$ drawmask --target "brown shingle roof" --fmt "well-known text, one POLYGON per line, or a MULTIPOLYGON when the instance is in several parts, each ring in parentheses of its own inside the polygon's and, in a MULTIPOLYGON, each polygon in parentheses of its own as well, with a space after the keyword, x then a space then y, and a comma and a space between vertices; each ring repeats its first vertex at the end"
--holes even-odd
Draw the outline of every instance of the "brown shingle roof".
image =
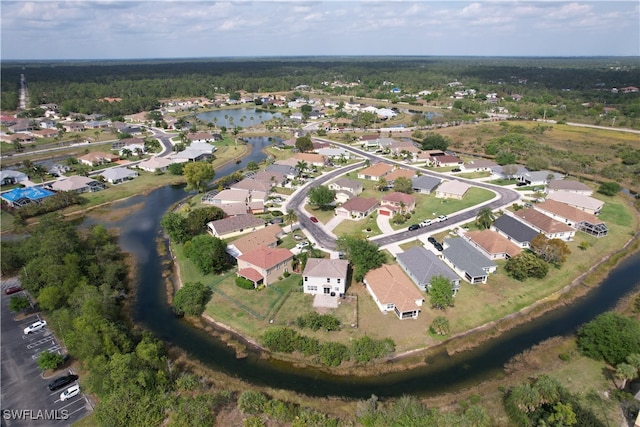
POLYGON ((588 191, 592 191, 587 185, 578 181, 566 179, 560 180, 553 180, 548 184, 548 188, 554 190, 578 191, 582 191, 586 192, 588 191))
POLYGON ((573 231, 571 227, 563 223, 553 219, 546 215, 532 208, 516 211, 514 215, 537 228, 549 234, 573 231))
POLYGON ((378 204, 378 200, 374 198, 368 198, 354 197, 345 202, 341 207, 349 211, 365 212, 372 208, 378 204))
POLYGON ((267 270, 281 263, 293 258, 293 254, 289 249, 281 248, 271 248, 262 246, 243 254, 238 257, 239 259, 263 269, 267 270))
POLYGON ((233 245, 243 254, 251 251, 261 246, 273 246, 277 243, 278 237, 276 237, 282 233, 282 229, 278 224, 273 224, 244 236, 232 242, 233 245))
POLYGON ((382 202, 403 203, 406 205, 411 205, 415 203, 415 198, 407 194, 400 192, 392 192, 382 197, 382 202))
POLYGON ((517 245, 495 231, 489 230, 484 230, 480 231, 475 231, 467 232, 466 234, 469 239, 480 246, 489 254, 497 254, 506 253, 509 257, 513 257, 521 253, 522 249, 517 245))
POLYGON ((577 223, 582 222, 586 222, 592 224, 599 224, 603 222, 594 215, 574 207, 548 198, 545 202, 539 204, 535 204, 534 208, 543 212, 548 212, 575 222, 577 223))
POLYGON ((411 170, 403 169, 400 168, 393 171, 386 175, 385 178, 388 181, 392 181, 401 177, 404 177, 410 180, 414 175, 415 177, 415 172, 411 170))
POLYGON ((416 300, 424 299, 423 295, 406 275, 399 265, 394 264, 392 265, 384 265, 367 273, 364 279, 368 285, 382 304, 393 303, 401 313, 421 308, 416 304, 416 300))
POLYGON ((250 214, 243 215, 239 215, 209 222, 208 225, 211 227, 220 235, 246 228, 253 227, 260 227, 265 225, 265 221, 250 214))
POLYGON ((359 174, 368 176, 379 177, 383 176, 391 171, 393 167, 385 163, 377 163, 373 165, 360 171, 359 170, 359 174))

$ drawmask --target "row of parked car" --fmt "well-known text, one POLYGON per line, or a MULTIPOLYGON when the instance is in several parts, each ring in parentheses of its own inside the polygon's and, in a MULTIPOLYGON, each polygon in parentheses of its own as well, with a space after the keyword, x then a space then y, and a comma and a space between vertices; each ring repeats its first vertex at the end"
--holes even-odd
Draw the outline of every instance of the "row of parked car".
POLYGON ((418 224, 413 224, 407 229, 410 231, 416 230, 423 227, 427 227, 435 223, 446 221, 449 218, 445 215, 441 215, 437 217, 438 218, 424 220, 418 224))

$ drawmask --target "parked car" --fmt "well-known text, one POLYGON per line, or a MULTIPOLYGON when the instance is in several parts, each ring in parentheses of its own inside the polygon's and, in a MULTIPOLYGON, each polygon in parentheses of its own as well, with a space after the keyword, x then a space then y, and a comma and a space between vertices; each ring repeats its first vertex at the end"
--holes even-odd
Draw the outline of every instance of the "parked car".
POLYGON ((459 168, 454 168, 450 171, 453 172, 461 172, 461 169, 459 168))
POLYGON ((310 218, 311 222, 316 223, 318 223, 319 222, 317 218, 313 216, 311 217, 310 218))
POLYGON ((427 238, 428 242, 432 244, 432 245, 436 245, 434 244, 438 243, 436 239, 433 237, 431 236, 427 238))
POLYGON ((75 384, 64 391, 60 394, 60 399, 61 401, 65 401, 79 394, 80 392, 80 388, 79 384, 75 384))
POLYGON ((441 215, 437 217, 437 221, 440 222, 445 221, 449 218, 445 215, 441 215))
POLYGON ((418 229, 421 228, 420 224, 413 224, 408 227, 408 231, 413 231, 418 229))
POLYGON ((305 248, 306 247, 310 245, 309 241, 303 241, 296 244, 296 248, 301 249, 305 248))
POLYGON ((45 320, 40 320, 38 321, 33 323, 25 328, 24 329, 24 334, 29 334, 33 332, 37 331, 43 328, 48 324, 45 320))
POLYGON ((57 378, 49 384, 48 387, 50 391, 55 391, 67 385, 72 383, 78 379, 78 375, 68 375, 57 378))
POLYGON ((435 242, 434 245, 435 249, 437 249, 439 251, 443 251, 443 247, 439 242, 435 242))
POLYGON ((22 291, 22 288, 19 286, 12 286, 4 290, 5 295, 9 295, 22 291))
POLYGON ((427 220, 423 220, 420 224, 421 227, 426 227, 431 225, 433 221, 429 219, 427 220))
POLYGON ((284 219, 281 217, 277 217, 270 220, 271 225, 272 224, 280 224, 284 223, 284 219))

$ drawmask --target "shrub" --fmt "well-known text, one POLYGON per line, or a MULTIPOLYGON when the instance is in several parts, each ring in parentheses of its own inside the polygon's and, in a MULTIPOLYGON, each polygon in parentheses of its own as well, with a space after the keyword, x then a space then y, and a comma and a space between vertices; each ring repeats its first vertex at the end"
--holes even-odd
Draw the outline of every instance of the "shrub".
POLYGON ((291 353, 296 349, 300 335, 295 330, 288 328, 271 328, 266 331, 263 336, 263 342, 266 348, 275 352, 291 353))
POLYGON ((249 290, 254 290, 255 288, 254 283, 251 281, 243 277, 239 276, 235 278, 235 283, 238 287, 249 290))
POLYGON ((335 342, 330 342, 321 344, 319 351, 320 360, 326 365, 331 367, 335 367, 340 365, 344 361, 349 360, 349 351, 347 347, 343 344, 335 342))
POLYGON ((44 351, 38 356, 37 363, 41 370, 55 369, 62 364, 64 360, 63 356, 57 353, 53 353, 49 351, 44 351))
POLYGON ((323 315, 313 312, 303 316, 299 316, 296 320, 296 325, 301 328, 308 328, 314 331, 322 329, 328 331, 335 331, 339 330, 341 324, 340 320, 333 316, 328 314, 323 315))
POLYGON ((30 302, 27 296, 13 296, 10 298, 9 305, 9 309, 14 312, 19 312, 26 309, 30 307, 30 302))
POLYGON ((246 390, 240 395, 238 399, 238 406, 241 411, 246 414, 261 414, 264 410, 268 400, 267 396, 260 392, 250 390, 246 390))
POLYGON ((176 292, 173 303, 174 309, 179 313, 183 313, 189 315, 200 316, 204 311, 207 303, 211 297, 212 293, 211 289, 207 286, 199 282, 187 283, 180 289, 176 292))

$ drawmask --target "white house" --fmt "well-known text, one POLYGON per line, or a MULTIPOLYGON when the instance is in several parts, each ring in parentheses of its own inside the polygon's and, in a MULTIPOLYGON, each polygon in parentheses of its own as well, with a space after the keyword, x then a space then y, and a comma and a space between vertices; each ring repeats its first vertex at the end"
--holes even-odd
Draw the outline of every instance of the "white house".
POLYGON ((347 260, 335 259, 313 258, 309 258, 303 272, 303 285, 304 293, 313 294, 321 294, 333 296, 339 296, 344 295, 347 276, 347 272, 349 263, 347 260))

